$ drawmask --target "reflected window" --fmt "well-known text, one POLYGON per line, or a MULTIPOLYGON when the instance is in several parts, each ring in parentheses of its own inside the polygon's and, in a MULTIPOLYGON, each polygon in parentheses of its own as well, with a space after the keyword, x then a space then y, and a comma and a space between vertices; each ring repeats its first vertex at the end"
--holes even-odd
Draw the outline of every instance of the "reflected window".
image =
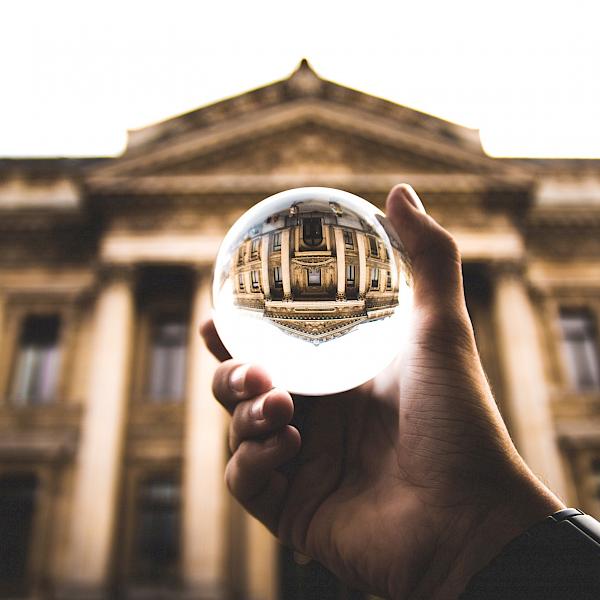
POLYGON ((346 284, 351 287, 355 287, 355 273, 356 269, 355 265, 349 264, 347 265, 346 266, 346 284))
POLYGON ((178 401, 183 399, 185 391, 185 379, 187 347, 187 322, 181 314, 159 314, 152 320, 151 327, 150 361, 148 373, 148 395, 150 400, 155 402, 178 401))
POLYGON ((272 238, 272 248, 274 251, 282 249, 281 248, 281 232, 274 232, 272 238))
POLYGON ((573 310, 563 309, 560 313, 560 319, 563 338, 563 346, 571 384, 575 390, 589 390, 600 389, 600 360, 595 323, 591 314, 585 310, 573 310))
POLYGON ((277 289, 282 287, 282 285, 281 267, 277 266, 273 268, 273 273, 274 285, 277 289))
POLYGON ((307 246, 316 247, 320 246, 323 240, 323 236, 321 219, 317 217, 305 217, 303 220, 303 241, 307 246))
POLYGON ((347 230, 343 230, 343 235, 344 243, 346 248, 350 249, 354 248, 354 244, 353 235, 351 231, 347 230))
POLYGON ((19 595, 25 592, 27 585, 27 568, 30 551, 33 520, 35 508, 36 492, 38 483, 35 474, 14 474, 0 477, 0 593, 8 595, 19 595))
POLYGON ((239 291, 243 292, 244 290, 244 279, 243 274, 240 273, 238 276, 238 285, 239 291))
POLYGON ((238 254, 238 264, 242 264, 244 260, 244 247, 243 245, 239 247, 238 254))
POLYGON ((24 320, 19 339, 12 386, 12 396, 14 403, 21 405, 29 404, 33 405, 46 404, 53 401, 55 397, 59 368, 59 347, 58 343, 60 322, 58 315, 50 315, 40 316, 29 316, 24 320))
POLYGON ((308 286, 321 286, 321 269, 316 268, 308 269, 308 286))
POLYGON ((252 289, 256 291, 260 290, 259 273, 257 270, 253 270, 252 272, 251 270, 251 281, 252 289))
POLYGON ((134 547, 134 570, 137 577, 144 579, 163 579, 175 576, 177 571, 180 553, 180 493, 179 482, 175 477, 168 475, 153 477, 142 482, 138 490, 136 512, 137 516, 134 547))
POLYGON ((254 258, 258 257, 260 238, 256 238, 252 240, 251 245, 251 257, 254 258))
POLYGON ((379 255, 379 250, 377 241, 374 237, 368 236, 369 241, 370 251, 371 256, 378 257, 379 255))
POLYGON ((386 282, 386 290, 389 291, 392 289, 392 284, 391 271, 387 271, 386 282))
POLYGON ((378 289, 379 287, 379 269, 377 268, 371 268, 371 288, 374 289, 378 289))

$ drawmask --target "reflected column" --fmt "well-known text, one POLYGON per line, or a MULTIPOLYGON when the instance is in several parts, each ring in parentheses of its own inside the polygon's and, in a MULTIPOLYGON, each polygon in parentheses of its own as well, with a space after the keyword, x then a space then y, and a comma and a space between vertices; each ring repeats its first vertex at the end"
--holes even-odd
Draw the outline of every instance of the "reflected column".
POLYGON ((292 300, 290 274, 290 232, 289 227, 281 231, 281 261, 282 281, 284 297, 284 300, 292 300))
POLYGON ((346 268, 345 261, 345 247, 342 230, 338 227, 335 227, 334 230, 336 251, 337 273, 337 294, 336 296, 337 300, 344 300, 346 296, 345 291, 345 272, 346 268))
POLYGON ((263 236, 261 243, 260 255, 261 261, 262 290, 264 295, 265 300, 269 300, 270 296, 269 271, 269 244, 270 238, 268 234, 263 236))
POLYGON ((366 252, 365 246, 366 242, 366 238, 363 233, 356 231, 358 251, 359 263, 359 298, 364 299, 366 292, 367 273, 366 252))

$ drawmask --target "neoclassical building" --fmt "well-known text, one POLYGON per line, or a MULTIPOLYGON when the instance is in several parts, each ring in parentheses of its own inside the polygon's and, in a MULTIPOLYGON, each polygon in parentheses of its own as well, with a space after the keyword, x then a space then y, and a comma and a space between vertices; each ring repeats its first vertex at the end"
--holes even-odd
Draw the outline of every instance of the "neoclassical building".
MULTIPOLYGON (((130 133, 127 151, 115 158, 0 159, 0 597, 77 599, 167 598, 273 600, 361 598, 315 564, 300 565, 230 499, 222 479, 227 457, 227 415, 211 397, 211 377, 216 364, 197 336, 197 325, 210 314, 211 270, 222 236, 246 209, 272 193, 300 186, 326 186, 350 191, 381 207, 391 186, 407 181, 419 192, 429 212, 455 236, 463 256, 466 296, 484 366, 517 447, 535 472, 568 502, 600 517, 600 384, 598 322, 600 318, 600 160, 493 159, 483 152, 477 132, 322 79, 304 61, 289 78, 130 133)), ((301 256, 296 267, 267 263, 268 278, 250 239, 244 247, 238 289, 242 303, 258 282, 258 304, 268 288, 274 304, 288 292, 308 293, 315 283, 335 302, 339 293, 354 303, 390 293, 385 256, 369 255, 370 241, 359 242, 359 228, 306 220, 306 239, 282 227, 280 243, 317 243, 345 249, 344 273, 338 275, 321 255, 319 267, 301 256)), ((275 253, 275 229, 268 242, 275 253)))
POLYGON ((406 267, 398 244, 392 245, 393 237, 385 240, 354 211, 335 202, 325 202, 309 198, 305 201, 294 203, 289 209, 270 214, 261 223, 253 224, 237 248, 231 264, 230 276, 237 306, 243 309, 257 312, 287 333, 316 344, 344 335, 363 322, 381 319, 391 315, 398 304, 399 276, 406 267))

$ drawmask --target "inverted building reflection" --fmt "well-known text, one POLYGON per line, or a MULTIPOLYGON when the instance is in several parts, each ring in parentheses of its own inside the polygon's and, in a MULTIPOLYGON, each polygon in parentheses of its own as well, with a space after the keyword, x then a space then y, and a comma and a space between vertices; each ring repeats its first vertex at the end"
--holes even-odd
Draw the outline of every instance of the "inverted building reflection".
POLYGON ((353 211, 336 203, 313 199, 295 203, 287 209, 272 214, 248 232, 232 257, 231 276, 236 304, 239 308, 257 312, 288 333, 316 344, 344 335, 361 323, 385 318, 392 315, 399 302, 399 270, 404 263, 401 259, 401 248, 397 242, 388 243, 368 224, 353 211))

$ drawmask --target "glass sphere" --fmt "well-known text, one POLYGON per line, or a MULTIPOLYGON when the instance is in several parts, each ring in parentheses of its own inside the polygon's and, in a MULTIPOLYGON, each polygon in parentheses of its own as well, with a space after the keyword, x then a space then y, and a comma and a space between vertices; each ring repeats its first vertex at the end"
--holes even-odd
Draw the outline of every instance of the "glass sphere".
POLYGON ((398 236, 383 212, 363 199, 345 191, 319 187, 308 187, 284 191, 259 202, 238 219, 224 238, 217 257, 213 285, 213 315, 217 330, 226 348, 235 359, 263 366, 270 374, 276 386, 301 395, 326 395, 353 388, 369 380, 391 363, 401 351, 407 336, 412 305, 411 266, 398 236))

